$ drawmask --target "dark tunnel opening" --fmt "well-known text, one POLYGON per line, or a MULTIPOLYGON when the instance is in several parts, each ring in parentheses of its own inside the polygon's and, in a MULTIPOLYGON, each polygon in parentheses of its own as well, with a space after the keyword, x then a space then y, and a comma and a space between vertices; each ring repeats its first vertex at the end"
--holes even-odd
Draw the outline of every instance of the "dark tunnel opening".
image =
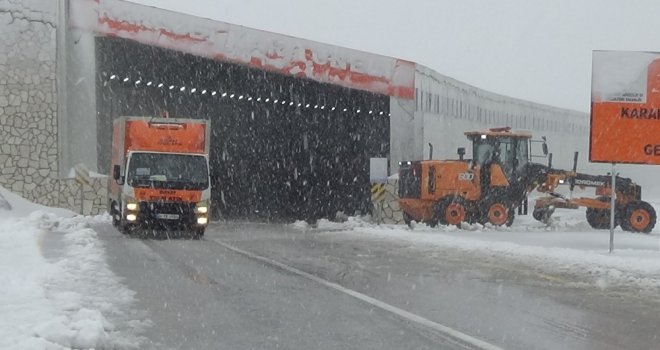
POLYGON ((112 119, 121 116, 152 116, 167 111, 171 117, 203 118, 211 120, 212 130, 210 159, 214 218, 283 221, 306 219, 333 218, 337 211, 353 214, 368 213, 370 206, 369 175, 369 158, 389 156, 389 96, 351 89, 200 57, 111 37, 97 37, 96 42, 97 72, 98 169, 109 169, 112 119))

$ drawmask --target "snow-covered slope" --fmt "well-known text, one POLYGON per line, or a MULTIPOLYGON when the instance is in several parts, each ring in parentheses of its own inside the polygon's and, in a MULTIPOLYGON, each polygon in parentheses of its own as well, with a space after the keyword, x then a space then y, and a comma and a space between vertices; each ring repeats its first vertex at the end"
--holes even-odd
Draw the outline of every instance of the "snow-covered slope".
POLYGON ((128 311, 134 301, 132 291, 128 290, 108 268, 103 247, 89 224, 97 220, 108 221, 109 217, 80 217, 66 210, 36 205, 0 187, 0 201, 9 204, 0 209, 0 304, 0 349, 128 348, 138 348, 140 339, 138 334, 146 322, 134 321, 128 311), (122 324, 114 324, 112 320, 123 320, 122 324))
POLYGON ((20 217, 24 217, 35 211, 41 211, 47 213, 51 213, 61 217, 72 217, 77 214, 69 210, 60 208, 47 207, 39 204, 33 203, 6 189, 0 186, 0 218, 7 217, 11 217, 15 218, 20 217), (9 204, 12 213, 3 213, 3 201, 9 204))

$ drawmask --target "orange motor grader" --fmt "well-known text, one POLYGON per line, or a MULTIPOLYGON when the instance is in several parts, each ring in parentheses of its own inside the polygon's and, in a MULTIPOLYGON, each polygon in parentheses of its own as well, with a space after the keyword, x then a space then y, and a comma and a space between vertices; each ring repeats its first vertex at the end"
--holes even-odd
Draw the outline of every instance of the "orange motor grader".
MULTIPOLYGON (((507 127, 464 133, 473 145, 472 159, 464 159, 465 149, 458 148, 459 160, 429 160, 400 162, 399 179, 399 202, 406 223, 410 225, 411 221, 423 222, 433 227, 438 224, 459 226, 461 222, 511 226, 514 219, 516 207, 526 202, 527 194, 535 189, 549 195, 536 201, 533 215, 535 219, 547 223, 555 208, 570 208, 587 207, 587 220, 593 228, 609 228, 610 211, 611 179, 604 175, 598 176, 576 173, 577 152, 573 171, 554 169, 549 165, 533 163, 530 149, 533 142, 542 142, 544 156, 548 155, 546 141, 533 141, 530 132, 515 132, 507 127), (596 187, 597 198, 568 198, 554 191, 562 183, 570 184, 572 194, 573 186, 596 187)), ((656 211, 646 202, 641 201, 641 187, 629 179, 616 176, 616 224, 620 224, 625 231, 650 232, 656 223, 656 211)))

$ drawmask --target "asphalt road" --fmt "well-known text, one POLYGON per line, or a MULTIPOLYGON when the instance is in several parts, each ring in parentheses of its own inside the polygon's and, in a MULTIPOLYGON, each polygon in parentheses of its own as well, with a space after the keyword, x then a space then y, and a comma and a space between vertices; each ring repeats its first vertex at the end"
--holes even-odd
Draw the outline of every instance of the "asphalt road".
POLYGON ((314 229, 305 231, 284 225, 237 223, 211 224, 203 240, 175 239, 140 239, 123 236, 109 225, 94 226, 105 243, 110 266, 137 295, 138 307, 146 311, 153 324, 144 335, 151 341, 143 347, 185 349, 451 349, 479 348, 471 342, 418 321, 415 317, 495 346, 508 349, 657 349, 660 335, 660 302, 627 290, 611 291, 579 284, 576 276, 548 276, 531 267, 490 256, 454 251, 425 250, 399 242, 385 241, 314 229), (375 305, 350 295, 353 291, 375 300, 375 305), (312 280, 308 276, 345 288, 348 292, 312 280), (407 316, 388 311, 388 307, 403 311, 407 316))

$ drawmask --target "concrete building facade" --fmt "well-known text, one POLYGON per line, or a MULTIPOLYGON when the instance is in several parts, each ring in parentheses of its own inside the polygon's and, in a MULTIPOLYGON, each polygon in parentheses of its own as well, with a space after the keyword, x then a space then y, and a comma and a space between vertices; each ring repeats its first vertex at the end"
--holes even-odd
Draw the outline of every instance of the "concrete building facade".
MULTIPOLYGON (((116 91, 123 82, 120 95, 113 95, 122 103, 143 94, 145 69, 132 64, 112 65, 102 48, 108 46, 106 38, 126 41, 128 46, 142 45, 143 50, 178 52, 183 65, 201 59, 218 62, 214 69, 223 72, 240 72, 262 82, 247 90, 226 74, 223 87, 241 92, 255 96, 273 96, 295 109, 281 112, 282 106, 260 107, 248 106, 247 115, 274 114, 309 116, 331 121, 342 108, 354 118, 371 118, 378 115, 389 120, 389 137, 374 136, 362 157, 388 156, 391 173, 396 173, 399 160, 420 159, 428 156, 428 142, 435 145, 435 158, 453 157, 457 147, 466 145, 462 131, 500 126, 510 126, 547 136, 555 153, 569 154, 576 149, 586 155, 588 114, 541 105, 495 94, 457 81, 416 63, 256 30, 115 0, 26 0, 20 1, 0 0, 0 31, 4 39, 0 45, 0 185, 38 203, 68 208, 93 215, 106 209, 105 177, 97 177, 90 186, 82 187, 70 178, 72 166, 81 162, 95 173, 107 173, 103 152, 104 122, 101 116, 114 113, 103 98, 111 90, 116 91), (121 67, 120 71, 104 71, 108 67, 121 67), (390 101, 385 107, 380 102, 384 98, 390 101), (361 101, 357 106, 350 98, 361 101)), ((171 73, 161 81, 178 86, 161 101, 172 104, 184 95, 174 95, 178 90, 191 95, 191 85, 212 81, 171 73)), ((207 105, 209 110, 242 110, 234 104, 207 105)))

